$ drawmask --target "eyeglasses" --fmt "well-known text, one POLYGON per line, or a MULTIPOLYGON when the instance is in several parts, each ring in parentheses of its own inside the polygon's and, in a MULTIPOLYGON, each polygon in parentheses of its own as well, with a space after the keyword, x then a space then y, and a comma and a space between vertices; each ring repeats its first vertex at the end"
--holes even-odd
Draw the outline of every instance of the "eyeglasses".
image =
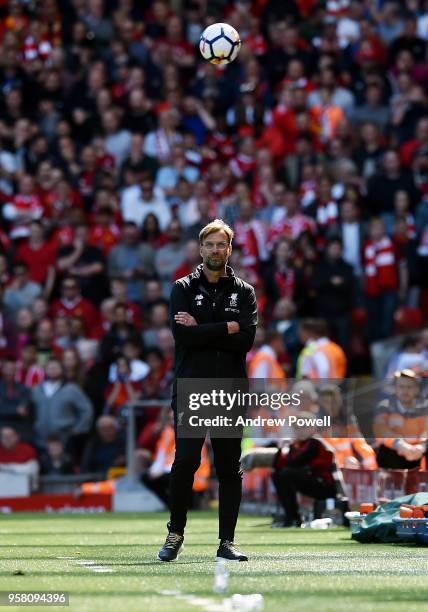
POLYGON ((203 247, 210 251, 211 250, 215 250, 213 249, 218 248, 220 250, 225 250, 229 247, 228 243, 224 242, 215 243, 209 242, 204 242, 203 247))

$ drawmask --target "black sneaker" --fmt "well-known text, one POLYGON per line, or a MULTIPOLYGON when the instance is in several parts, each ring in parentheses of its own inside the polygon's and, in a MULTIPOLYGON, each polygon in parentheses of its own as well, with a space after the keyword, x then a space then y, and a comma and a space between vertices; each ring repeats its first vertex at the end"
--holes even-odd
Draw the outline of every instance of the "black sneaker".
POLYGON ((248 561, 248 557, 240 551, 237 545, 232 542, 228 540, 221 540, 217 553, 216 561, 224 560, 229 561, 248 561))
POLYGON ((160 561, 167 562, 175 561, 177 557, 183 550, 183 545, 184 537, 181 535, 173 532, 169 532, 164 545, 158 554, 158 558, 160 561))

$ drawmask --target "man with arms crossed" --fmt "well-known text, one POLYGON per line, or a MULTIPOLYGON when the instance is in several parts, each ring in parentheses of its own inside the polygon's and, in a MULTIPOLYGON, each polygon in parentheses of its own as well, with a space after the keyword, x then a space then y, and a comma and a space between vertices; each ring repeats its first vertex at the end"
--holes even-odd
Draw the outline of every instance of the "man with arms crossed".
MULTIPOLYGON (((246 354, 253 345, 257 323, 257 303, 253 287, 235 276, 231 267, 227 265, 232 249, 233 230, 221 220, 217 219, 202 228, 199 237, 202 262, 193 273, 176 281, 171 292, 170 307, 170 319, 175 341, 174 383, 172 401, 175 423, 177 427, 177 378, 246 378, 246 354)), ((211 440, 216 471, 219 482, 219 535, 220 543, 217 553, 217 560, 244 561, 248 560, 233 542, 241 498, 242 486, 242 474, 240 462, 241 448, 241 438, 213 438, 211 440)), ((170 479, 170 520, 167 526, 169 533, 158 557, 160 561, 174 561, 182 548, 185 528, 194 475, 200 463, 204 438, 181 438, 176 435, 176 451, 170 479)))

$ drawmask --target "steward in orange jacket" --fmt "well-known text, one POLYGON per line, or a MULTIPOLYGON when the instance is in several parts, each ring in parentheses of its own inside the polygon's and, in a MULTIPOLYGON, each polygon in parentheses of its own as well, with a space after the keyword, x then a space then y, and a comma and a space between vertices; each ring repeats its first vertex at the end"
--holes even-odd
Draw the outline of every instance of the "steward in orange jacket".
POLYGON ((275 379, 285 380, 285 373, 278 360, 278 355, 284 352, 283 335, 276 331, 268 331, 266 338, 267 342, 258 350, 250 361, 248 371, 248 378, 275 379))
POLYGON ((428 427, 428 401, 420 397, 420 382, 416 374, 411 370, 403 370, 395 374, 395 391, 393 396, 380 402, 377 407, 373 429, 378 443, 377 458, 379 467, 394 469, 408 469, 419 467, 426 462, 428 427))
POLYGON ((302 342, 305 346, 299 356, 297 363, 297 378, 307 378, 315 380, 324 379, 334 379, 339 380, 344 378, 346 374, 347 363, 346 356, 341 347, 326 336, 327 330, 327 326, 324 320, 320 319, 306 319, 301 322, 299 330, 299 335, 302 342))

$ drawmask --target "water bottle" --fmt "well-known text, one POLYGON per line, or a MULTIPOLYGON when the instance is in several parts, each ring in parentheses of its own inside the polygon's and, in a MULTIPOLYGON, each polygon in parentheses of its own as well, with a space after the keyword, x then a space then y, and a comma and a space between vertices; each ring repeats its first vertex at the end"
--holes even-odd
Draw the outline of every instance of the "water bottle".
POLYGON ((220 560, 216 562, 214 580, 213 591, 218 594, 223 594, 227 593, 229 576, 229 571, 227 567, 227 562, 224 560, 220 560))

